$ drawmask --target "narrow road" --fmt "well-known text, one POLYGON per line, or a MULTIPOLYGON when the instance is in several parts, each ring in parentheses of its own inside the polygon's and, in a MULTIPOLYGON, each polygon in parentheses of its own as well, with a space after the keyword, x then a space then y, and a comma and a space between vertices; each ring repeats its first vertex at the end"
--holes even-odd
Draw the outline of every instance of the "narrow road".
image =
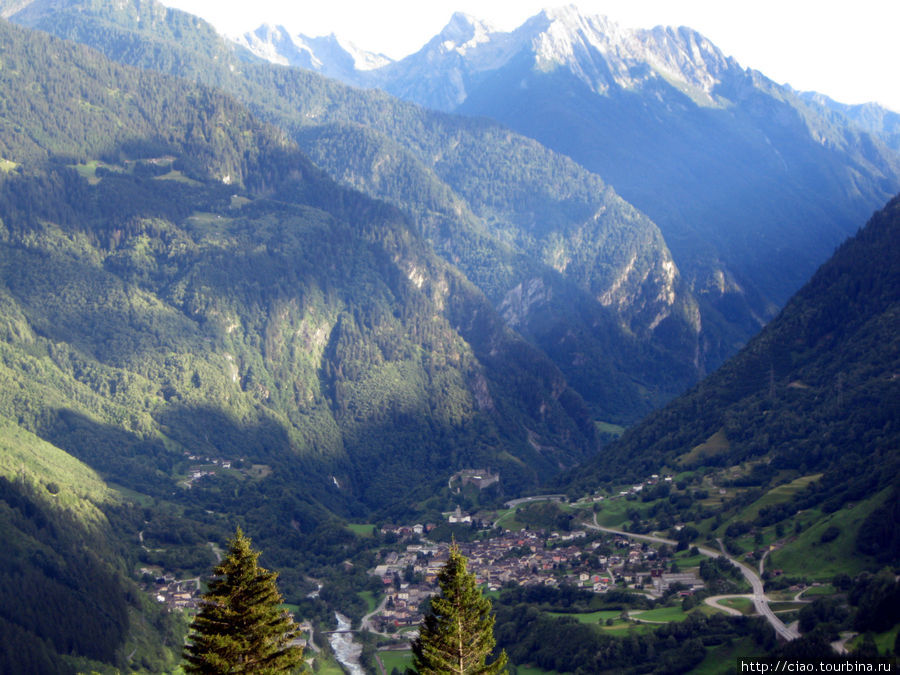
POLYGON ((567 496, 562 494, 558 494, 554 495, 548 495, 527 497, 510 500, 503 504, 508 508, 512 508, 520 504, 541 501, 562 501, 567 496))
MULTIPOLYGON (((786 641, 790 641, 799 637, 799 633, 793 628, 787 626, 781 619, 776 616, 769 606, 760 577, 752 568, 728 555, 724 550, 720 551, 698 546, 699 552, 708 557, 716 558, 722 555, 738 568, 750 584, 753 591, 752 598, 756 612, 767 619, 778 635, 786 641)), ((601 526, 597 522, 595 513, 593 519, 593 524, 585 523, 590 528, 630 538, 662 544, 677 545, 675 540, 649 535, 640 535, 601 526)), ((720 540, 719 545, 723 546, 720 540)))
POLYGON ((837 641, 830 643, 832 648, 839 654, 847 654, 848 652, 846 645, 847 641, 856 636, 858 633, 850 632, 842 632, 839 639, 837 641))
POLYGON ((388 634, 377 632, 371 624, 371 618, 376 614, 380 612, 385 608, 388 598, 387 594, 375 609, 371 612, 367 614, 361 619, 360 630, 363 631, 367 631, 384 636, 389 636, 388 634))
POLYGON ((741 616, 742 612, 734 608, 719 603, 723 600, 734 598, 742 598, 751 599, 755 596, 751 594, 743 594, 741 595, 724 595, 710 596, 705 599, 705 604, 725 612, 732 615, 741 616))

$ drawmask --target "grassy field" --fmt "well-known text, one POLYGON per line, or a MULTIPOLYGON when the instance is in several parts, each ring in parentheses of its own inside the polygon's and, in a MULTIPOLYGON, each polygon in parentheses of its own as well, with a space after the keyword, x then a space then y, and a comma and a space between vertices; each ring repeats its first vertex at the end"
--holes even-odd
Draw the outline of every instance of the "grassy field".
POLYGON ((247 475, 253 478, 261 479, 265 478, 271 474, 272 470, 270 466, 265 464, 253 464, 249 470, 246 470, 247 475))
MULTIPOLYGON (((900 623, 889 630, 881 633, 877 633, 873 634, 879 653, 889 653, 893 651, 897 636, 900 631, 900 623)), ((846 643, 850 650, 858 648, 861 644, 863 639, 863 635, 858 635, 846 643)))
POLYGON ((854 576, 872 565, 873 561, 857 552, 855 546, 856 534, 865 518, 888 498, 890 490, 886 489, 869 499, 841 509, 818 519, 783 548, 770 554, 767 569, 782 568, 787 575, 804 576, 813 580, 830 581, 836 574, 845 573, 854 576), (833 540, 825 543, 821 542, 822 533, 832 524, 840 530, 840 534, 833 540))
POLYGON ((138 505, 142 507, 151 507, 157 502, 154 498, 143 493, 137 492, 123 486, 108 481, 107 486, 120 496, 121 501, 126 503, 130 502, 138 505))
POLYGON ((687 466, 705 458, 709 458, 729 451, 730 445, 723 431, 720 430, 712 435, 707 441, 696 446, 684 455, 678 458, 677 463, 680 466, 687 466))
POLYGON ((756 656, 760 655, 751 638, 741 638, 741 639, 725 644, 712 647, 707 649, 707 656, 697 667, 690 671, 690 675, 717 675, 735 672, 735 665, 738 658, 756 656))
POLYGON ((345 672, 341 666, 334 660, 320 654, 315 657, 316 666, 314 672, 318 675, 345 675, 345 672))
POLYGON ((726 598, 718 601, 718 604, 729 607, 741 612, 742 614, 749 615, 754 613, 754 608, 753 601, 748 598, 726 598))
POLYGON ((370 538, 373 536, 373 525, 365 523, 348 523, 344 526, 359 537, 370 538))
POLYGON ((624 637, 633 632, 637 634, 644 634, 653 632, 658 626, 647 623, 634 623, 630 621, 624 621, 616 619, 613 626, 601 625, 602 630, 612 636, 617 637, 624 637))
POLYGON ((834 595, 838 591, 830 584, 824 584, 816 586, 811 586, 804 591, 801 598, 806 599, 813 599, 820 596, 834 595))
MULTIPOLYGON (((548 616, 557 617, 573 617, 581 623, 596 625, 606 632, 614 636, 624 636, 630 632, 643 633, 651 632, 655 626, 649 623, 636 623, 630 620, 621 619, 621 610, 602 610, 597 612, 577 613, 545 612, 548 616), (612 625, 607 625, 607 621, 611 619, 613 621, 612 625)), ((640 620, 644 615, 648 615, 647 621, 667 621, 671 620, 680 621, 687 617, 679 608, 663 608, 659 610, 651 610, 635 615, 634 618, 640 620), (667 617, 676 617, 676 609, 681 616, 677 618, 655 618, 656 616, 667 617)))
POLYGON ((522 529, 526 526, 514 518, 518 509, 509 509, 495 521, 495 526, 513 531, 517 531, 522 529))
POLYGON ((638 501, 628 501, 624 499, 618 498, 603 502, 602 510, 597 514, 597 520, 598 524, 605 527, 618 528, 628 522, 627 512, 632 508, 640 512, 646 511, 649 506, 638 501))
POLYGON ((595 426, 598 432, 602 434, 609 434, 617 437, 622 435, 626 429, 622 426, 606 422, 599 421, 595 421, 595 426))
POLYGON ((709 557, 701 554, 691 556, 688 548, 688 550, 681 551, 675 554, 675 560, 680 568, 683 570, 692 567, 699 567, 701 562, 709 557))
POLYGON ((170 180, 187 184, 193 186, 200 186, 201 183, 184 175, 181 171, 175 170, 173 169, 167 173, 156 177, 155 180, 170 180))
POLYGON ((671 607, 663 607, 651 610, 639 612, 632 612, 630 616, 639 621, 668 622, 678 622, 686 620, 689 615, 679 606, 673 606, 671 607))
POLYGON ((599 623, 603 623, 608 619, 618 619, 621 614, 620 610, 603 610, 599 611, 586 613, 573 613, 547 612, 548 616, 559 617, 571 617, 576 619, 581 623, 594 624, 599 623))
POLYGON ((101 167, 113 171, 124 172, 123 167, 107 164, 95 159, 87 162, 71 165, 81 177, 87 180, 91 185, 95 185, 100 182, 100 178, 96 176, 96 170, 101 167))
POLYGON ((556 671, 546 671, 535 666, 525 665, 517 665, 516 668, 517 675, 557 675, 556 671))
POLYGON ((574 503, 561 502, 557 504, 563 512, 571 513, 579 517, 590 518, 592 515, 593 502, 585 501, 581 501, 574 503))
POLYGON ((752 521, 757 518, 761 509, 767 507, 785 503, 789 501, 799 492, 805 489, 811 483, 821 478, 822 474, 813 474, 798 478, 788 483, 775 487, 747 507, 736 519, 746 521, 752 521))
POLYGON ((801 602, 771 602, 769 605, 773 612, 779 612, 799 610, 809 603, 801 602))
POLYGON ((367 613, 374 611, 379 604, 380 600, 371 590, 366 590, 357 592, 357 596, 363 599, 367 604, 367 613))
POLYGON ((391 673, 395 667, 400 673, 404 672, 406 668, 412 668, 413 662, 413 656, 410 650, 387 650, 383 651, 379 651, 378 654, 384 666, 387 673, 391 673))

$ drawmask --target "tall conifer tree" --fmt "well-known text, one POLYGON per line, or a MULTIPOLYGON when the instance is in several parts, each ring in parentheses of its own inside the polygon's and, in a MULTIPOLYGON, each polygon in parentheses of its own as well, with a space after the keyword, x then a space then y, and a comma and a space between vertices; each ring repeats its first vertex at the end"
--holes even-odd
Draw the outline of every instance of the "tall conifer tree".
POLYGON ((420 634, 413 644, 414 666, 421 675, 492 675, 505 672, 508 659, 504 650, 492 664, 485 663, 495 644, 493 634, 494 618, 491 614, 491 605, 488 599, 482 596, 474 575, 466 570, 467 561, 454 542, 450 550, 450 558, 438 576, 441 594, 431 599, 431 609, 420 629, 420 634))
POLYGON ((302 664, 302 648, 292 644, 299 633, 288 611, 279 608, 283 600, 276 586, 277 573, 258 567, 259 552, 253 550, 249 540, 238 527, 229 544, 229 554, 213 569, 214 576, 201 602, 201 608, 192 625, 189 644, 185 647, 186 669, 188 673, 217 674, 271 674, 297 672, 302 664))

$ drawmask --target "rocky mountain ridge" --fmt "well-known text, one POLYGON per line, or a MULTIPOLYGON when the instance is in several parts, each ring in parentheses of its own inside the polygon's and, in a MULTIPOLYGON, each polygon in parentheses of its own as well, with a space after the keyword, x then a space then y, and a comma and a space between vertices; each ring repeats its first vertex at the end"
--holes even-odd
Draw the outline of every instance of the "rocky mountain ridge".
POLYGON ((654 223, 619 197, 607 184, 569 159, 494 123, 439 114, 376 92, 348 87, 305 70, 269 65, 214 33, 209 26, 189 31, 192 19, 175 10, 160 10, 161 25, 144 26, 136 20, 147 0, 133 0, 131 9, 77 0, 34 0, 25 16, 37 28, 86 43, 124 62, 225 88, 262 117, 279 125, 337 181, 395 205, 406 213, 439 254, 463 271, 498 307, 518 285, 538 282, 547 289, 516 329, 549 353, 570 380, 579 380, 579 391, 599 417, 617 422, 635 419, 694 380, 709 365, 695 302, 654 223))
POLYGON ((606 181, 627 200, 649 215, 660 227, 683 279, 700 303, 704 326, 718 333, 703 349, 716 364, 759 329, 844 238, 900 187, 900 154, 891 147, 891 116, 874 110, 854 115, 800 95, 725 56, 714 44, 690 28, 625 29, 604 17, 583 14, 574 6, 542 11, 512 31, 502 32, 460 12, 417 53, 372 71, 354 73, 348 81, 358 85, 381 88, 400 97, 441 110, 491 118, 570 157, 606 181))

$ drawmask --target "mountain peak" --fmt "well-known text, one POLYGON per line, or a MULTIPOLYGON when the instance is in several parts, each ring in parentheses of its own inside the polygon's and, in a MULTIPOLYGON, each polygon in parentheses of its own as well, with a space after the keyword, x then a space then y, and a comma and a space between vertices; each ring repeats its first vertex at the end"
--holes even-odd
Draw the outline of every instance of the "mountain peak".
POLYGON ((617 39, 621 36, 633 32, 628 29, 624 29, 604 15, 594 14, 585 14, 574 4, 560 6, 544 9, 527 21, 522 28, 529 26, 532 31, 540 33, 549 32, 559 35, 567 35, 571 38, 578 36, 604 36, 609 39, 617 39))
POLYGON ((381 67, 391 62, 389 58, 381 54, 370 53, 356 47, 353 43, 343 40, 333 33, 326 36, 312 37, 301 34, 292 35, 284 26, 264 23, 255 30, 233 39, 261 58, 273 63, 295 66, 323 73, 327 76, 355 82, 356 73, 381 67))
POLYGON ((549 22, 556 22, 571 26, 576 26, 585 21, 586 17, 576 5, 571 4, 561 6, 545 8, 539 12, 537 16, 541 16, 549 22))
POLYGON ((464 51, 481 43, 488 41, 495 30, 487 23, 461 12, 455 12, 448 23, 436 37, 436 41, 440 44, 444 51, 464 51))

